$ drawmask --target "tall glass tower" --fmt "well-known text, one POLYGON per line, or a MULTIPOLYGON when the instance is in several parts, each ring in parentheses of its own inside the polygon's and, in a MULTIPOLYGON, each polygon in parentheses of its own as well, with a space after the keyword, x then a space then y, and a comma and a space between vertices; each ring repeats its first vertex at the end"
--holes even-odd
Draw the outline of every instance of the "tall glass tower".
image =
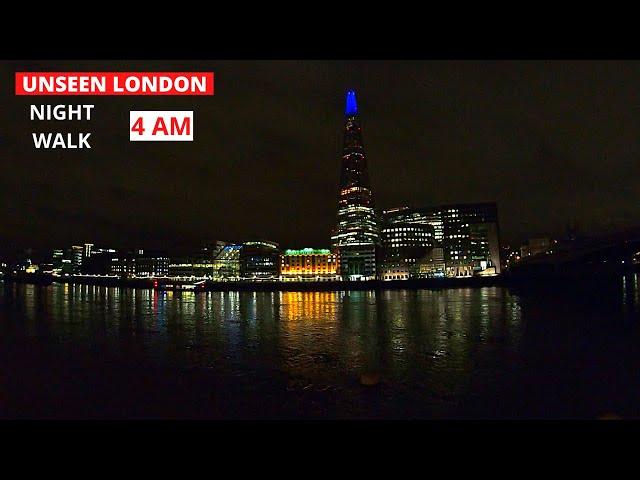
POLYGON ((346 99, 344 136, 337 218, 337 225, 332 238, 332 247, 339 253, 340 272, 343 277, 351 279, 363 279, 374 278, 376 274, 376 252, 380 242, 378 222, 374 209, 373 197, 370 185, 366 159, 360 126, 355 91, 347 91, 346 99))

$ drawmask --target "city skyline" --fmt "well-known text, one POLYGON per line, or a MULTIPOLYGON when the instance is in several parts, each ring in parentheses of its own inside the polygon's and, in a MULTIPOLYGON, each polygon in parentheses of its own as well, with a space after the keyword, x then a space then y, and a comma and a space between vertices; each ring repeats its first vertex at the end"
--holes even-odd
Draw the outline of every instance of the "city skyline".
POLYGON ((0 418, 8 420, 110 420, 299 421, 549 420, 640 419, 640 204, 631 200, 640 194, 640 93, 640 61, 500 61, 114 60, 9 60, 0 65, 0 81, 9 86, 0 114, 0 324, 5 375, 0 375, 0 418))
POLYGON ((455 277, 494 276, 501 273, 499 230, 497 204, 491 203, 447 205, 417 209, 397 208, 377 213, 370 183, 362 130, 355 91, 350 89, 345 95, 343 146, 335 227, 331 233, 331 250, 309 248, 282 250, 280 244, 265 238, 241 242, 211 241, 183 256, 169 250, 149 252, 139 246, 132 250, 95 247, 94 243, 53 249, 50 255, 34 255, 40 259, 34 262, 31 253, 8 267, 12 274, 27 274, 40 273, 57 277, 73 276, 172 279, 276 281, 382 281, 455 277))
MULTIPOLYGON (((26 248, 45 248, 87 241, 121 247, 173 248, 219 238, 235 241, 267 237, 292 248, 325 247, 336 218, 332 203, 338 183, 341 97, 353 85, 360 95, 359 108, 365 112, 372 187, 378 211, 406 205, 420 207, 452 203, 498 202, 503 243, 518 245, 530 237, 562 235, 571 222, 586 232, 637 224, 640 214, 621 198, 632 192, 635 164, 627 162, 630 154, 619 151, 623 140, 633 136, 626 130, 618 133, 602 130, 586 139, 574 131, 572 139, 603 143, 596 150, 598 157, 567 163, 553 142, 522 150, 530 160, 519 166, 521 180, 505 163, 505 148, 488 153, 491 137, 474 138, 481 132, 470 125, 482 119, 476 104, 489 101, 470 96, 477 88, 456 79, 472 72, 484 79, 484 94, 497 95, 492 86, 499 85, 505 98, 490 115, 492 123, 498 115, 532 121, 531 115, 557 121, 563 112, 545 115, 546 97, 566 89, 567 78, 582 72, 589 81, 598 70, 617 75, 640 75, 633 63, 568 62, 560 71, 552 64, 536 62, 504 62, 479 69, 479 62, 412 62, 389 62, 387 66, 372 62, 275 62, 278 68, 261 62, 203 62, 217 71, 220 88, 209 103, 198 109, 202 146, 162 146, 169 152, 160 154, 156 146, 138 146, 139 158, 114 153, 126 129, 97 117, 95 137, 111 135, 114 139, 99 146, 106 153, 91 152, 35 153, 25 150, 16 131, 23 130, 25 101, 11 98, 5 111, 16 115, 2 141, 17 161, 3 164, 2 203, 20 208, 3 210, 0 255, 26 248), (533 77, 548 89, 523 96, 533 109, 508 114, 500 109, 514 102, 512 87, 521 92, 528 73, 537 72, 533 77), (251 102, 241 96, 231 80, 245 79, 252 66, 264 74, 251 102), (617 177, 618 186, 604 200, 596 187, 598 176, 610 176, 626 167, 630 174, 617 177), (459 114, 476 105, 457 120, 442 107, 455 99, 459 114), (466 153, 462 164, 453 159, 451 148, 462 148, 466 153), (496 74, 507 72, 514 79, 511 87, 497 80, 496 74), (424 86, 430 83, 449 89, 437 95, 424 86), (302 84, 287 92, 290 78, 303 78, 302 84), (312 91, 305 91, 314 74, 322 78, 312 91), (247 103, 265 102, 259 113, 251 111, 247 103), (380 78, 379 89, 368 79, 373 72, 380 78), (547 71, 558 83, 542 82, 547 71), (422 155, 426 146, 437 154, 422 155), (288 95, 296 98, 296 104, 286 102, 288 95), (227 124, 221 123, 222 113, 229 117, 227 124), (305 123, 296 122, 304 110, 305 123), (520 181, 527 181, 527 190, 518 186, 520 181)), ((598 102, 571 106, 572 129, 586 121, 591 129, 606 117, 607 111, 577 119, 578 111, 600 106, 603 93, 589 89, 589 82, 581 86, 584 98, 598 102)), ((120 98, 108 102, 96 98, 96 111, 105 111, 104 118, 118 108, 120 98)), ((523 141, 522 133, 505 127, 503 141, 523 141)), ((618 104, 631 93, 626 88, 615 94, 618 104)), ((6 74, 22 62, 8 62, 1 73, 6 74)), ((638 122, 631 116, 624 128, 634 129, 638 122)), ((181 100, 162 100, 179 106, 181 100)))

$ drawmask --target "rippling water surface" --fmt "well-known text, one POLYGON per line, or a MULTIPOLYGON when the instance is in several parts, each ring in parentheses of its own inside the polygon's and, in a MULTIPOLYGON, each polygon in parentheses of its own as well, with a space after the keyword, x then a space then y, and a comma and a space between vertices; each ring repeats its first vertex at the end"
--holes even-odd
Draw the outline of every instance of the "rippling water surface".
POLYGON ((344 292, 177 293, 89 286, 52 285, 47 287, 28 285, 4 285, 0 290, 0 336, 1 342, 0 413, 1 417, 110 418, 502 418, 633 416, 640 415, 640 381, 638 277, 629 276, 602 284, 568 288, 534 286, 512 289, 500 287, 410 291, 344 292))

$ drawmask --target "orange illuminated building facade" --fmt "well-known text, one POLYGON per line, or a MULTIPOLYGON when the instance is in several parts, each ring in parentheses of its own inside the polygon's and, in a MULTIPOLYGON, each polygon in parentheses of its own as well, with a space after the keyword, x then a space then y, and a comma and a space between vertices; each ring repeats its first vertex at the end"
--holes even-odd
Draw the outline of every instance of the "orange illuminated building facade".
POLYGON ((298 281, 313 281, 336 280, 338 273, 338 264, 337 255, 325 249, 317 249, 305 248, 300 250, 286 250, 281 256, 281 275, 283 280, 298 281))

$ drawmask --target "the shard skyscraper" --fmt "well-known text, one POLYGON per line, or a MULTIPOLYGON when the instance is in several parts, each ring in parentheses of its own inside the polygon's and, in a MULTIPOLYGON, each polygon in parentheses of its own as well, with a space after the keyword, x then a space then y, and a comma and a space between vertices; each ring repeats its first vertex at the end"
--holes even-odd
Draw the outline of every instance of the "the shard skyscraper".
POLYGON ((340 184, 338 199, 337 226, 332 237, 332 247, 339 253, 340 271, 343 278, 355 280, 376 278, 376 255, 380 241, 377 218, 375 212, 359 118, 355 91, 348 91, 346 97, 344 139, 342 157, 340 184))

